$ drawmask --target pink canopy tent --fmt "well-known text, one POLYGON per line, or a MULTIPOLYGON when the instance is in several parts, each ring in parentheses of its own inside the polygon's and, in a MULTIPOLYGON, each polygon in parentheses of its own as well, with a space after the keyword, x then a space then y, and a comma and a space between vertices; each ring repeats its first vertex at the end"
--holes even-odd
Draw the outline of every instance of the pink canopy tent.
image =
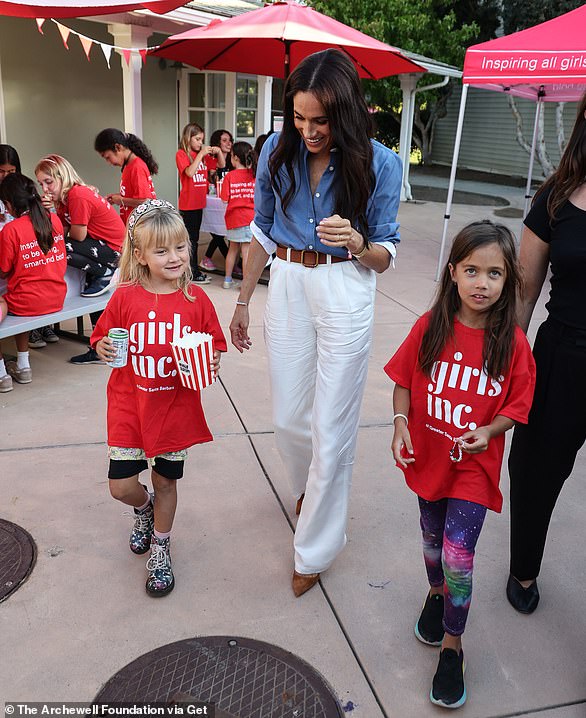
POLYGON ((159 14, 164 14, 184 4, 185 0, 94 0, 39 0, 33 3, 22 0, 14 0, 12 1, 0 1, 0 15, 17 17, 38 18, 61 18, 84 17, 143 9, 147 9, 159 14))
POLYGON ((523 98, 533 100, 537 103, 525 198, 525 214, 529 205, 534 156, 539 118, 543 102, 575 101, 580 99, 586 89, 586 5, 551 20, 519 32, 469 47, 466 52, 463 76, 463 85, 441 245, 436 280, 441 273, 444 247, 447 235, 467 96, 469 86, 506 93, 523 98))

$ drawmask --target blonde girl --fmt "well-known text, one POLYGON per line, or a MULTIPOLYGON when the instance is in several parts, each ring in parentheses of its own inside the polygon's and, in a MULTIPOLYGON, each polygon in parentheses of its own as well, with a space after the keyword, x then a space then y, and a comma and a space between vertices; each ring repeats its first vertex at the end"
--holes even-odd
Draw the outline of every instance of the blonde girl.
POLYGON ((206 284, 210 281, 209 277, 202 272, 198 265, 198 245, 203 209, 206 205, 209 174, 210 169, 223 168, 225 164, 224 155, 219 147, 204 144, 204 129, 196 123, 190 123, 183 128, 179 149, 176 154, 176 164, 179 174, 181 187, 179 198, 179 210, 189 234, 191 245, 191 263, 193 274, 193 282, 200 284, 206 284))
POLYGON ((213 440, 204 417, 199 393, 181 386, 169 343, 190 332, 206 332, 214 337, 214 351, 211 369, 215 373, 219 372, 220 352, 226 351, 226 343, 212 303, 202 289, 191 283, 189 238, 181 217, 171 204, 162 200, 149 200, 136 208, 129 217, 126 242, 120 264, 120 283, 99 320, 91 338, 91 344, 101 359, 110 363, 116 353, 107 332, 114 327, 129 330, 128 364, 112 370, 107 389, 108 404, 107 417, 110 492, 113 497, 134 509, 134 524, 130 539, 130 550, 136 554, 150 552, 146 590, 152 596, 163 596, 173 590, 175 583, 170 554, 170 538, 177 502, 177 482, 182 476, 188 447, 213 440), (151 465, 152 494, 139 481, 139 473, 151 465))

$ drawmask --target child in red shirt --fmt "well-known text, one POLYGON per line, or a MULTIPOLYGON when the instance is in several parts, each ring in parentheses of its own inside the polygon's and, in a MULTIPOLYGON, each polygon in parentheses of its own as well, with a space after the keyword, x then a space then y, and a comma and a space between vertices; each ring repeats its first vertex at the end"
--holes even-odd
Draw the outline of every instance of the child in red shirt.
POLYGON ((176 164, 179 174, 181 187, 178 206, 188 232, 191 245, 191 263, 194 282, 198 284, 206 284, 210 282, 210 278, 202 272, 198 265, 198 245, 203 209, 206 205, 209 176, 209 171, 225 167, 225 160, 220 148, 204 144, 204 129, 196 123, 188 123, 183 130, 179 149, 176 154, 176 164))
POLYGON ((228 289, 233 286, 232 273, 241 250, 242 256, 243 277, 245 274, 247 257, 252 235, 249 224, 254 218, 254 193, 257 158, 251 145, 243 141, 234 143, 231 153, 231 161, 234 169, 227 173, 222 184, 221 197, 227 204, 225 218, 228 239, 230 244, 226 261, 224 288, 228 289))
POLYGON ((120 192, 107 195, 107 200, 112 204, 120 206, 120 216, 125 225, 132 209, 148 199, 156 199, 156 194, 152 178, 158 171, 158 165, 151 152, 142 140, 132 133, 126 133, 114 128, 108 128, 101 131, 96 137, 94 143, 94 149, 112 166, 121 168, 120 192))
POLYGON ((504 448, 504 432, 518 422, 527 423, 535 381, 535 366, 528 342, 516 323, 515 304, 520 281, 514 238, 506 227, 487 221, 470 224, 456 235, 433 308, 418 320, 404 342, 384 369, 395 382, 392 453, 410 488, 418 495, 425 565, 431 587, 415 629, 416 638, 429 645, 442 646, 438 668, 433 679, 430 700, 437 705, 456 709, 466 701, 461 643, 471 599, 474 550, 488 509, 500 512, 503 500, 498 487, 504 448))
POLYGON ((129 218, 127 239, 120 264, 120 283, 99 320, 91 338, 91 343, 102 360, 111 361, 116 354, 107 332, 112 328, 126 328, 129 332, 128 365, 113 370, 108 383, 108 423, 109 485, 113 497, 134 508, 136 521, 130 538, 130 549, 137 554, 150 553, 146 591, 153 596, 163 596, 175 588, 170 553, 170 537, 177 501, 176 481, 183 476, 183 467, 188 447, 212 440, 202 409, 200 394, 181 385, 169 343, 190 332, 207 332, 214 337, 214 352, 211 369, 218 374, 221 354, 227 346, 212 303, 202 289, 191 282, 189 237, 180 215, 169 203, 162 200, 149 200, 134 210, 129 218), (147 468, 147 459, 152 467, 153 496, 139 481, 139 472, 147 468))
MULTIPOLYGON (((67 289, 64 277, 67 266, 62 224, 58 217, 46 210, 32 180, 20 174, 9 174, 0 185, 0 199, 14 219, 3 228, 0 234, 0 277, 7 278, 6 294, 0 298, 0 322, 10 313, 19 316, 32 316, 56 312, 62 309, 67 289)), ((0 393, 12 390, 12 379, 21 384, 32 382, 32 373, 29 360, 28 343, 29 331, 16 335, 17 361, 5 363, 0 351, 0 393)))

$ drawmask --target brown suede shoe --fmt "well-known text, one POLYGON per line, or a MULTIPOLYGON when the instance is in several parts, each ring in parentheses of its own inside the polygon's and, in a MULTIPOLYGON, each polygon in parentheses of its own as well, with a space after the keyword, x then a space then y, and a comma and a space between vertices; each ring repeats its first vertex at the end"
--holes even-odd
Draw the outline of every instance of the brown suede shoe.
POLYGON ((305 494, 303 493, 299 498, 297 501, 296 506, 295 512, 297 516, 299 516, 303 502, 305 494))
POLYGON ((292 579, 292 588, 296 597, 299 597, 312 588, 320 579, 320 573, 306 574, 300 574, 294 571, 292 579))

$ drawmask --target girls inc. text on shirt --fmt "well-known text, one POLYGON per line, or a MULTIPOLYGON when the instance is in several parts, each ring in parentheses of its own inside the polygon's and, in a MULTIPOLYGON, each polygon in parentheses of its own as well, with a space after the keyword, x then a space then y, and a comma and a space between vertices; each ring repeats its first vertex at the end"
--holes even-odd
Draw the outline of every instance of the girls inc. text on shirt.
MULTIPOLYGON (((150 346, 165 346, 180 339, 184 335, 192 332, 191 326, 181 326, 181 317, 180 313, 173 313, 173 322, 156 321, 156 312, 152 309, 147 316, 150 321, 133 323, 129 329, 129 349, 131 356, 132 367, 136 375, 150 379, 171 377, 177 375, 174 360, 170 354, 156 357, 150 354, 143 353, 150 346)), ((156 351, 156 355, 160 355, 160 351, 156 351)))
POLYGON ((454 362, 442 361, 436 361, 433 366, 428 386, 427 403, 428 416, 443 421, 459 429, 468 429, 473 430, 477 428, 477 423, 468 420, 473 410, 469 403, 456 403, 441 394, 450 389, 465 392, 472 392, 477 396, 496 397, 501 394, 504 377, 500 376, 498 381, 488 376, 484 369, 460 364, 463 358, 462 352, 455 352, 453 356, 454 362))

